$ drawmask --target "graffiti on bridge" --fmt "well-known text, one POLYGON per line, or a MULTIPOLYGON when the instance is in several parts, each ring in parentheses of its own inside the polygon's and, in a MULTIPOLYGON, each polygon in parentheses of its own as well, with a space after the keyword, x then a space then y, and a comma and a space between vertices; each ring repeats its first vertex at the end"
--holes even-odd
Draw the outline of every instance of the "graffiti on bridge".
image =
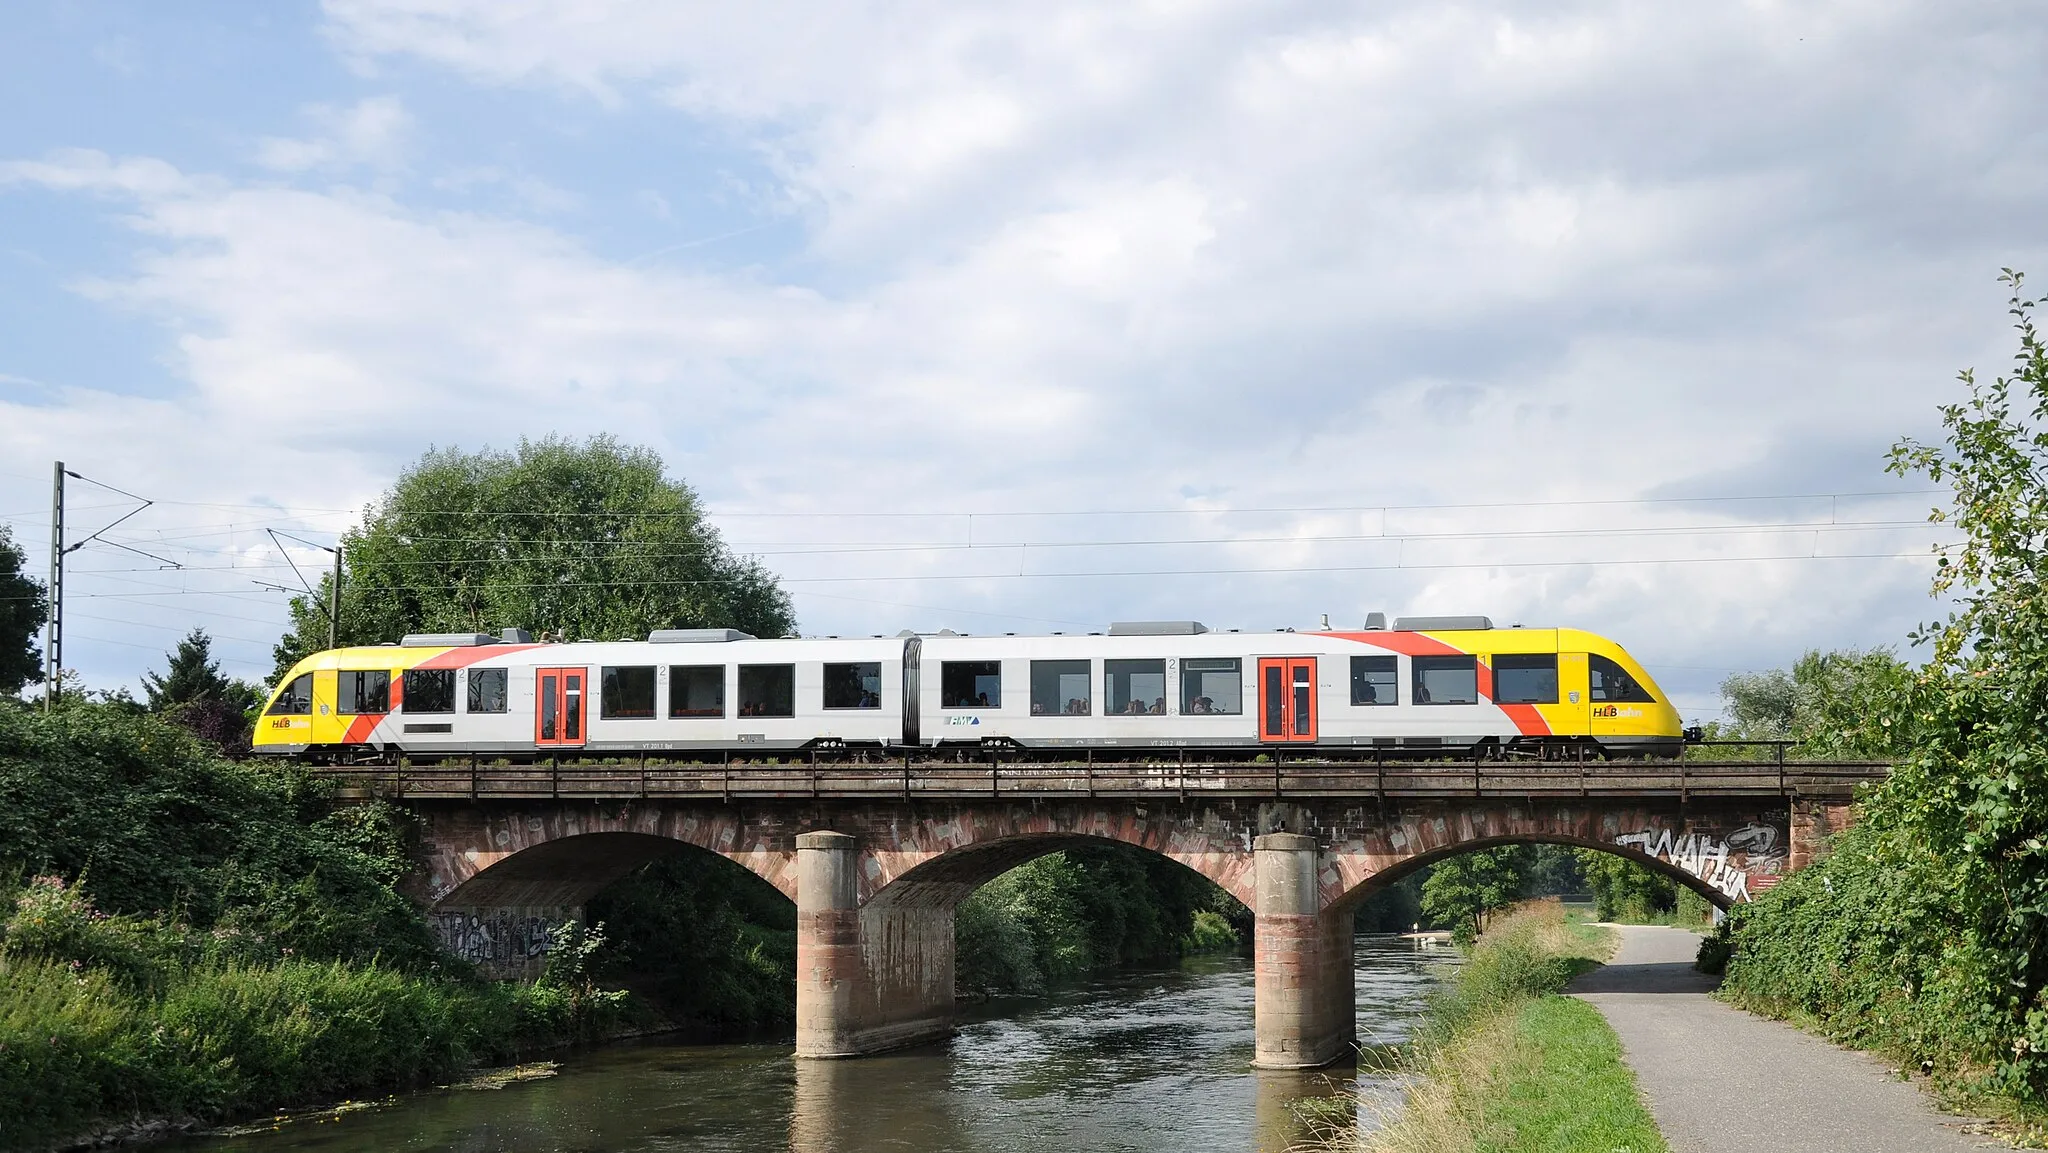
POLYGON ((1632 849, 1692 874, 1734 902, 1742 902, 1774 884, 1786 870, 1788 838, 1784 830, 1770 824, 1751 822, 1723 833, 1715 831, 1677 832, 1671 829, 1643 829, 1613 838, 1616 846, 1632 849))
POLYGON ((445 949, 493 974, 506 975, 519 973, 536 967, 548 951, 558 928, 574 920, 573 916, 554 910, 451 910, 432 914, 434 931, 445 949))

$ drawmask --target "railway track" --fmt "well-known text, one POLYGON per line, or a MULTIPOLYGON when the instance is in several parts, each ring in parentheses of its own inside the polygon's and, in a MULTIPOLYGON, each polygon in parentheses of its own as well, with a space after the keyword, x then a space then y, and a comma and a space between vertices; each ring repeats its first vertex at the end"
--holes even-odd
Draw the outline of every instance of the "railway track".
POLYGON ((1257 762, 1162 761, 1074 763, 917 761, 846 763, 675 762, 652 759, 597 763, 569 761, 520 764, 465 762, 363 764, 319 767, 315 773, 335 782, 343 799, 439 800, 586 799, 596 800, 1033 799, 1178 797, 1399 799, 1493 797, 1557 798, 1588 797, 1850 797, 1857 787, 1884 778, 1891 766, 1880 762, 1512 762, 1319 761, 1306 757, 1257 762))

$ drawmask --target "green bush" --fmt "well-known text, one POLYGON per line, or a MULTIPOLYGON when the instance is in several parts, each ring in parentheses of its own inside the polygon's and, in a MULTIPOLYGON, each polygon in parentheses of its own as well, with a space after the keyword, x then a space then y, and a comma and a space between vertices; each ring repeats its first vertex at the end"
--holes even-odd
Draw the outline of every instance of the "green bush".
POLYGON ((588 962, 592 976, 625 984, 644 995, 669 1021, 699 1030, 725 1032, 786 1025, 794 1021, 795 955, 795 913, 793 903, 773 886, 743 868, 707 853, 692 851, 651 864, 590 900, 585 910, 587 920, 606 926, 606 950, 588 962))
POLYGON ((1562 914, 1536 905, 1500 919, 1470 950, 1449 986, 1432 997, 1426 1027, 1438 1036, 1459 1032, 1474 1017, 1529 998, 1560 992, 1583 967, 1582 959, 1562 944, 1569 930, 1562 926, 1562 914))
POLYGON ((1190 952, 1232 947, 1249 938, 1250 913, 1218 887, 1179 864, 1133 847, 1107 844, 1080 847, 1050 854, 1004 873, 975 891, 955 912, 956 988, 970 994, 1038 993, 1047 987, 1124 966, 1169 961, 1190 952))
POLYGON ((392 887, 406 868, 406 824, 396 810, 374 805, 329 810, 324 791, 296 768, 233 763, 174 726, 112 706, 77 704, 47 715, 0 703, 0 877, 28 877, 0 894, 0 1148, 41 1147, 134 1118, 185 1117, 208 1119, 414 1086, 531 1049, 599 1035, 620 1023, 623 996, 599 991, 581 971, 535 987, 488 984, 438 950, 416 908, 392 887))
POLYGON ((1222 913, 1205 909, 1196 912, 1188 934, 1183 941, 1183 952, 1192 954, 1226 952, 1239 947, 1240 940, 1237 930, 1222 913))
POLYGON ((1595 849, 1577 849, 1576 853, 1587 883, 1594 897, 1596 917, 1602 921, 1621 922, 1648 922, 1662 919, 1678 906, 1679 898, 1678 888, 1673 881, 1638 862, 1611 852, 1595 849))
POLYGON ((167 952, 178 952, 176 935, 135 917, 110 917, 95 908, 80 886, 67 884, 60 876, 38 876, 15 898, 13 911, 0 926, 0 950, 58 958, 108 975, 131 986, 145 984, 154 974, 153 962, 167 952))
POLYGON ((1726 928, 1728 923, 1724 921, 1714 932, 1702 936, 1695 958, 1694 966, 1698 971, 1710 975, 1723 975, 1734 952, 1734 943, 1726 928))
POLYGON ((350 806, 329 811, 328 787, 297 766, 232 762, 177 725, 111 705, 76 703, 51 713, 0 703, 0 876, 89 877, 99 907, 112 914, 175 915, 179 922, 201 930, 221 929, 217 948, 248 947, 250 957, 273 956, 282 948, 301 956, 383 961, 412 970, 432 970, 446 963, 417 909, 392 886, 408 867, 406 817, 387 805, 350 806))
POLYGON ((971 894, 957 909, 955 917, 955 985, 964 994, 985 996, 1009 993, 1038 994, 1046 990, 1045 976, 1038 963, 1036 942, 1021 910, 1013 903, 1007 878, 999 878, 971 894))
POLYGON ((1960 1073, 1988 1065, 2012 1036, 2007 996, 1997 989, 1985 955, 1958 926, 1930 877, 1913 866, 1918 853, 1904 851, 1893 832, 1868 824, 1838 836, 1832 855, 1789 876, 1753 901, 1733 908, 1729 921, 1732 950, 1722 988, 1731 999, 1763 1013, 1807 1019, 1837 1040, 1886 1053, 1905 1065, 1929 1061, 1942 1070, 1960 1073))
POLYGON ((74 960, 9 953, 0 957, 0 1148, 30 1148, 83 1135, 99 1127, 134 1117, 194 1117, 202 1120, 412 1087, 455 1075, 477 1063, 511 1059, 528 1049, 574 1039, 591 1028, 564 991, 455 981, 333 961, 282 960, 265 966, 213 962, 189 971, 157 973, 158 994, 137 990, 74 960))

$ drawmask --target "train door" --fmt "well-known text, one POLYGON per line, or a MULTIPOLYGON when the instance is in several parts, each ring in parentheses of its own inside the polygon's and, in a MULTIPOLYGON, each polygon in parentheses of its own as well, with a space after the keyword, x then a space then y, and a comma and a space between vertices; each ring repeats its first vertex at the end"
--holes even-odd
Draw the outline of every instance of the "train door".
POLYGON ((1588 654, 1560 652, 1558 658, 1560 703, 1559 707, 1564 724, 1553 724, 1552 731, 1561 735, 1583 736, 1590 732, 1591 707, 1588 662, 1588 654))
POLYGON ((587 670, 580 667, 568 668, 541 668, 536 670, 535 719, 536 745, 554 747, 580 747, 585 741, 585 707, 587 670))
POLYGON ((1315 742, 1317 738, 1317 698, 1316 659, 1312 657, 1262 658, 1258 662, 1260 737, 1263 742, 1315 742))
POLYGON ((338 675, 334 670, 323 670, 312 673, 312 701, 311 742, 319 744, 341 743, 348 725, 339 718, 337 709, 338 675))

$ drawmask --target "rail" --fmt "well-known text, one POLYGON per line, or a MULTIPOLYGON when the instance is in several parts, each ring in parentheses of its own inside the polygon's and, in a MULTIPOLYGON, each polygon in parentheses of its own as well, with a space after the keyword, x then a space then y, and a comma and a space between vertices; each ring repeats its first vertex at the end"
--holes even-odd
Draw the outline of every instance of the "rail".
POLYGON ((1128 798, 1339 798, 1384 799, 1487 797, 1553 798, 1594 797, 1850 797, 1858 786, 1882 779, 1891 769, 1886 763, 1786 761, 1566 762, 1422 762, 1318 761, 1305 758, 1264 763, 1191 761, 1075 763, 911 761, 856 763, 675 763, 636 761, 609 763, 547 762, 521 765, 458 763, 329 766, 315 771, 335 782, 342 798, 410 800, 647 799, 678 800, 916 800, 1128 798))

